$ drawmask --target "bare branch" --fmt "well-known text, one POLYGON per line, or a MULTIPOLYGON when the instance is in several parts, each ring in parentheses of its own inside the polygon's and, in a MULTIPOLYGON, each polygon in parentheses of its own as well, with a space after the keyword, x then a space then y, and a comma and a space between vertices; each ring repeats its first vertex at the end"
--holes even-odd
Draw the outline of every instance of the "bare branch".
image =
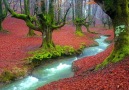
POLYGON ((54 25, 56 24, 52 25, 52 28, 53 30, 59 28, 63 27, 66 23, 66 17, 71 7, 71 3, 70 6, 66 11, 65 16, 64 14, 64 19, 62 20, 63 22, 59 25, 54 25))

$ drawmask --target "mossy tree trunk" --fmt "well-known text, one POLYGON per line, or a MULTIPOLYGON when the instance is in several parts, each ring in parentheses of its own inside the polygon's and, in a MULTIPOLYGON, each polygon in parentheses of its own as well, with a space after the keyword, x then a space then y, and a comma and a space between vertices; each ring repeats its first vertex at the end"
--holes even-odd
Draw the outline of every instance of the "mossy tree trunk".
POLYGON ((4 30, 2 28, 2 18, 1 18, 3 13, 2 12, 2 0, 0 2, 0 31, 4 30))
POLYGON ((52 48, 56 46, 55 45, 52 39, 52 34, 54 30, 61 27, 65 25, 66 16, 70 8, 67 10, 63 20, 63 24, 62 22, 57 25, 57 24, 54 20, 54 4, 53 6, 54 0, 50 0, 49 3, 49 8, 48 12, 46 12, 45 5, 45 1, 41 1, 42 3, 41 8, 42 12, 45 12, 43 14, 39 14, 39 19, 40 23, 42 26, 43 30, 42 31, 43 37, 42 41, 43 39, 42 47, 46 49, 52 48))
MULTIPOLYGON (((80 36, 81 35, 83 35, 82 28, 82 24, 83 26, 82 22, 81 22, 83 17, 82 16, 83 11, 82 13, 83 0, 75 0, 75 5, 76 3, 75 8, 75 18, 74 23, 76 27, 76 32, 75 33, 80 36)), ((73 14, 74 14, 74 13, 73 12, 73 14)))
POLYGON ((29 26, 29 30, 27 36, 32 36, 36 35, 34 31, 35 30, 32 30, 29 26))
POLYGON ((0 20, 0 32, 3 31, 2 24, 2 20, 0 20))
MULTIPOLYGON (((24 12, 26 15, 30 15, 30 0, 24 0, 24 12)), ((29 26, 29 30, 27 36, 33 36, 37 34, 34 33, 34 29, 33 31, 29 26)), ((21 7, 21 9, 22 9, 22 8, 21 7)))
POLYGON ((43 37, 42 41, 43 39, 42 44, 41 46, 45 49, 53 48, 54 47, 54 43, 52 39, 52 35, 53 29, 51 25, 54 23, 54 8, 53 4, 54 0, 50 0, 49 3, 49 9, 50 10, 46 11, 46 5, 45 4, 46 2, 42 0, 41 3, 42 1, 41 9, 43 13, 44 14, 41 14, 39 15, 40 19, 39 20, 42 25, 43 30, 42 31, 42 39, 43 37))
POLYGON ((82 24, 77 23, 76 25, 75 23, 76 27, 76 33, 75 31, 76 35, 82 36, 83 35, 82 28, 82 24))
MULTIPOLYGON (((96 66, 96 70, 100 68, 102 68, 106 66, 107 64, 117 62, 122 60, 127 56, 129 55, 129 24, 128 26, 129 22, 129 9, 128 5, 129 1, 127 0, 116 0, 118 1, 113 0, 109 0, 108 4, 104 6, 106 7, 104 8, 108 7, 108 11, 107 9, 106 12, 111 18, 113 23, 115 36, 115 43, 114 48, 110 56, 109 56, 100 64, 96 66)), ((98 1, 100 0, 95 0, 100 4, 102 5, 102 2, 100 2, 98 1)))
POLYGON ((5 31, 4 29, 3 31, 2 23, 5 18, 6 18, 7 14, 6 9, 2 9, 4 8, 2 7, 3 5, 2 6, 3 1, 4 0, 0 0, 0 32, 5 31))
POLYGON ((94 34, 99 34, 99 33, 91 31, 90 32, 89 26, 91 25, 90 22, 84 22, 83 24, 87 30, 87 32, 94 34))
POLYGON ((43 31, 45 32, 41 33, 43 34, 43 38, 42 41, 43 39, 42 43, 42 47, 46 49, 52 48, 55 47, 54 43, 52 39, 52 32, 53 32, 51 28, 47 27, 49 28, 45 28, 47 29, 43 31))

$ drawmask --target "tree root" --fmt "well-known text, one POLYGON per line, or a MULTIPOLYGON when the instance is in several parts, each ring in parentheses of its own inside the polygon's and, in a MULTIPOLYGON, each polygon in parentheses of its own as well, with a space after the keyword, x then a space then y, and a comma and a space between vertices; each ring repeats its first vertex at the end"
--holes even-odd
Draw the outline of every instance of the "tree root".
POLYGON ((5 33, 9 33, 9 31, 3 29, 1 30, 0 31, 0 32, 5 33))
POLYGON ((115 63, 120 61, 124 59, 128 54, 129 56, 129 54, 124 52, 124 54, 122 51, 118 50, 117 52, 113 51, 110 56, 109 56, 100 64, 99 64, 95 67, 95 71, 99 69, 101 69, 105 67, 109 64, 111 63, 115 63))

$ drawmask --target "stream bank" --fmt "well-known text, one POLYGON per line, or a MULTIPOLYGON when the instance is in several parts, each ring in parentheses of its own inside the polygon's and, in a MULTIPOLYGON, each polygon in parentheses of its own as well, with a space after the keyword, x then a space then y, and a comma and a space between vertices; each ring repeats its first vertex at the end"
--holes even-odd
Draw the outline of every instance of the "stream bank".
POLYGON ((74 72, 72 70, 72 62, 84 57, 94 55, 105 50, 109 44, 103 41, 108 37, 103 36, 102 35, 100 39, 96 39, 95 42, 96 40, 99 44, 99 46, 91 47, 84 49, 83 53, 77 57, 65 58, 60 60, 59 59, 57 63, 55 60, 55 62, 42 66, 39 67, 35 69, 32 73, 32 75, 28 76, 25 78, 21 80, 14 82, 2 87, 1 89, 4 90, 34 90, 39 87, 49 83, 53 81, 54 81, 64 78, 72 77, 74 74, 74 72))

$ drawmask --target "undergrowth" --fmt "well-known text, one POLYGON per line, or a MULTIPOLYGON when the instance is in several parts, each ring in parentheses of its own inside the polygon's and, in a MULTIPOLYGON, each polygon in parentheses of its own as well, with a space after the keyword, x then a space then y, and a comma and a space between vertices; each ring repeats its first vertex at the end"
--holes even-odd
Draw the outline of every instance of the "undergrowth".
POLYGON ((24 67, 24 69, 22 68, 23 69, 16 67, 15 67, 11 70, 5 69, 0 75, 0 82, 6 83, 10 83, 8 82, 13 81, 21 77, 25 76, 25 75, 27 71, 24 67))
POLYGON ((62 46, 56 45, 55 47, 48 49, 44 49, 42 48, 38 50, 31 52, 28 53, 33 55, 32 56, 27 58, 26 61, 27 59, 28 63, 33 63, 38 64, 43 61, 45 61, 49 59, 57 58, 63 56, 68 56, 75 55, 81 53, 81 52, 84 48, 85 46, 82 44, 78 50, 76 50, 72 47, 70 46, 62 46))

